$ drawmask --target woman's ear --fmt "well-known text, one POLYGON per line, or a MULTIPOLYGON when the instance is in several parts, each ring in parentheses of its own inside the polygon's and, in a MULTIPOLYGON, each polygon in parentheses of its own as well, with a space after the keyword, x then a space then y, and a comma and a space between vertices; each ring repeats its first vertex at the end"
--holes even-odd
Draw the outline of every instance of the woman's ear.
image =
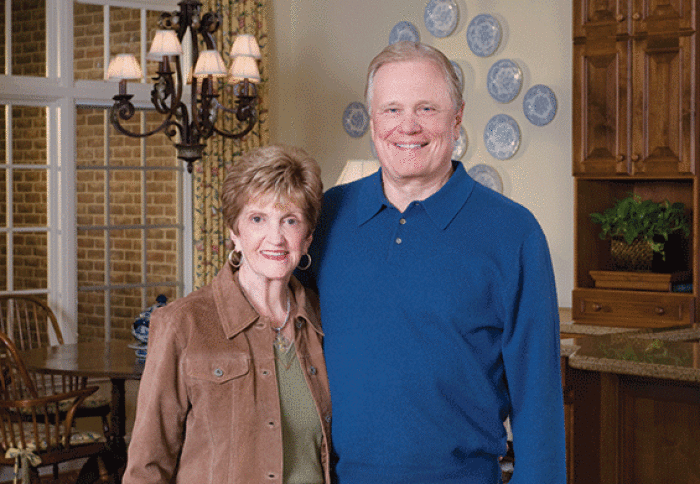
POLYGON ((238 237, 237 237, 232 229, 229 229, 229 235, 230 239, 233 243, 234 247, 234 249, 236 248, 237 244, 238 237))

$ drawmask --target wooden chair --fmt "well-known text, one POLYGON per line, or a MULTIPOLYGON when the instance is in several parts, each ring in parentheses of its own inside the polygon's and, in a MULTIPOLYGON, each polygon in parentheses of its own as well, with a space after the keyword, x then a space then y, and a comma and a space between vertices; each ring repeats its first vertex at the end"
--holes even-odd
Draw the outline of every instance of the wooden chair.
POLYGON ((78 432, 74 429, 73 421, 80 404, 99 387, 84 387, 82 379, 61 376, 53 380, 57 386, 55 390, 45 386, 46 394, 40 391, 22 361, 14 344, 5 334, 0 332, 0 466, 15 466, 15 474, 20 467, 23 484, 40 482, 37 466, 54 465, 54 479, 58 478, 58 464, 79 458, 96 457, 108 451, 108 445, 103 435, 91 432, 78 432), (63 412, 62 405, 69 401, 69 408, 63 412))
MULTIPOLYGON (((49 327, 53 330, 58 344, 64 344, 64 340, 55 314, 51 308, 39 298, 31 295, 19 295, 14 294, 0 296, 0 331, 9 337, 20 351, 43 347, 50 346, 49 327)), ((111 409, 109 400, 99 396, 91 395, 85 399, 76 412, 75 418, 100 417, 105 435, 109 432, 109 423, 108 419, 111 409)), ((32 375, 36 385, 46 384, 55 388, 46 375, 32 375)), ((87 386, 87 378, 83 378, 82 386, 87 386)))

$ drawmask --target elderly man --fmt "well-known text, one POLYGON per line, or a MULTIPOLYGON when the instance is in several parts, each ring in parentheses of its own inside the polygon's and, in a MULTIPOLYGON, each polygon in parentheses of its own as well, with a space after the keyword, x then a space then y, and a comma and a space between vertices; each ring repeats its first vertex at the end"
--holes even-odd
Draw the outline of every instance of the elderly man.
POLYGON ((563 403, 559 365, 558 311, 553 272, 545 236, 530 211, 470 179, 461 163, 450 160, 464 109, 458 80, 448 59, 434 48, 411 42, 398 42, 384 49, 369 66, 366 96, 371 115, 371 134, 382 169, 370 177, 328 190, 310 254, 314 261, 305 278, 318 288, 321 300, 326 355, 334 412, 332 428, 338 484, 425 484, 429 483, 492 484, 500 482, 499 458, 507 447, 503 421, 510 416, 516 462, 512 483, 565 483, 563 403))

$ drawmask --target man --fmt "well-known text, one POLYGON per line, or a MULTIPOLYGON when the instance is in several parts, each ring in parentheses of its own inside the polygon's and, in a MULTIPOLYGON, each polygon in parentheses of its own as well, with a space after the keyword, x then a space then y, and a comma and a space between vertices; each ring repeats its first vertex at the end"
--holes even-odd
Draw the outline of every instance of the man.
POLYGON ((563 404, 559 365, 558 311, 552 266, 544 234, 530 211, 470 179, 461 163, 450 161, 454 142, 458 137, 464 107, 458 80, 447 57, 429 46, 401 41, 386 48, 370 64, 366 93, 372 137, 382 170, 367 178, 328 190, 310 254, 314 262, 307 276, 320 292, 325 347, 333 407, 332 439, 337 458, 336 472, 339 484, 500 483, 499 457, 506 449, 505 419, 510 416, 516 461, 512 483, 565 483, 563 404))

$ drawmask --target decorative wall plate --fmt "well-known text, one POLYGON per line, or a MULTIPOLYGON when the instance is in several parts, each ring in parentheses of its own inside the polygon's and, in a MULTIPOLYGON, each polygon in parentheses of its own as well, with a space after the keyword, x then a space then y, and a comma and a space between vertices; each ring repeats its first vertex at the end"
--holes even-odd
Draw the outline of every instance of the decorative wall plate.
POLYGON ((520 130, 516 121, 511 117, 505 114, 498 114, 490 119, 485 128, 483 136, 487 151, 494 157, 498 159, 503 160, 510 158, 516 153, 520 143, 520 130))
POLYGON ((489 70, 487 77, 487 88, 491 96, 497 101, 503 103, 507 103, 513 100, 519 93, 522 83, 522 72, 516 63, 508 59, 503 59, 494 63, 489 70))
POLYGON ((477 164, 468 170, 468 174, 476 181, 482 185, 487 187, 499 193, 502 193, 503 188, 501 179, 497 171, 489 165, 483 164, 477 164))
POLYGON ((367 110, 363 104, 359 102, 351 102, 346 108, 343 114, 343 124, 344 128, 349 135, 353 137, 360 137, 365 134, 369 126, 369 116, 367 110))
POLYGON ((496 19, 492 16, 487 14, 482 14, 475 17, 470 23, 467 30, 466 36, 469 47, 474 54, 481 57, 486 57, 492 55, 499 46, 501 38, 501 30, 500 25, 496 19))
POLYGON ((456 62, 451 60, 452 61, 450 61, 457 76, 459 80, 460 86, 460 91, 463 91, 464 87, 463 76, 463 72, 461 68, 456 62))
POLYGON ((460 160, 463 156, 466 150, 467 146, 467 135, 465 130, 463 126, 460 126, 460 134, 459 138, 455 141, 451 158, 453 160, 460 160))
POLYGON ((436 37, 445 37, 451 34, 457 26, 459 14, 457 5, 454 0, 430 0, 425 8, 424 15, 425 26, 430 33, 436 37))
POLYGON ((400 41, 406 41, 419 42, 420 38, 418 29, 410 22, 406 21, 401 21, 395 25, 392 29, 390 33, 389 40, 390 45, 400 41))
POLYGON ((533 86, 526 92, 523 102, 523 110, 525 115, 530 122, 537 126, 543 126, 552 121, 556 113, 557 107, 556 97, 550 88, 541 84, 533 86))

